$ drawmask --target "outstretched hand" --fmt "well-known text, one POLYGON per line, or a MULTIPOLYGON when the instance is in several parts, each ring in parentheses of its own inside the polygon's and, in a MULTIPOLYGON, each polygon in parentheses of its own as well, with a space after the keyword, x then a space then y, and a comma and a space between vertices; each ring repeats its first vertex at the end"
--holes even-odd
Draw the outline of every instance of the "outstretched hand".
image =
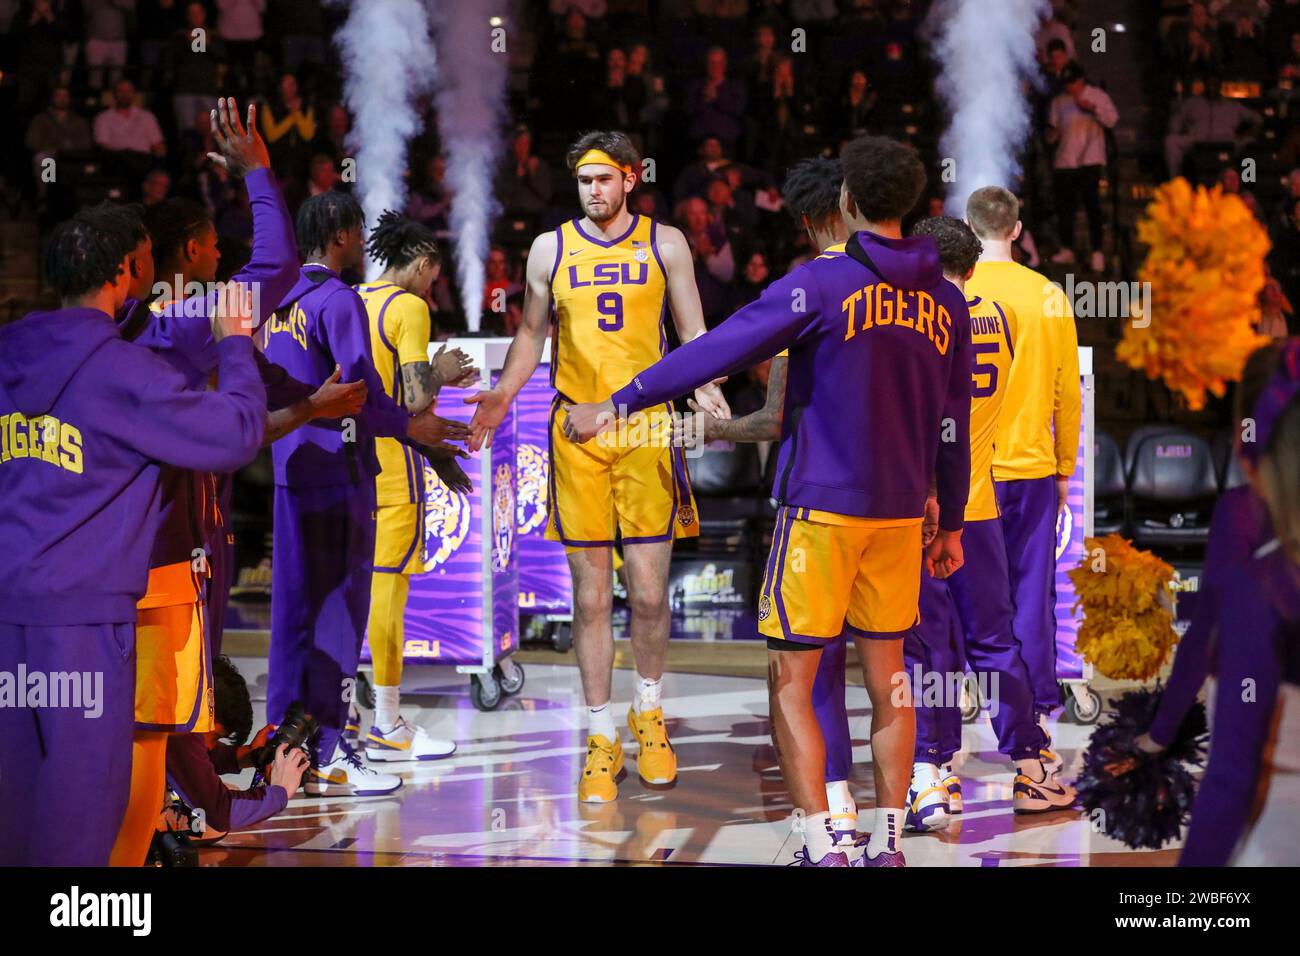
POLYGON ((210 111, 211 130, 217 151, 207 153, 208 158, 234 175, 242 177, 252 170, 270 167, 269 152, 257 128, 256 121, 256 106, 252 102, 248 106, 246 127, 240 120, 235 98, 219 98, 217 108, 210 111))
POLYGON ((312 419, 335 419, 358 414, 366 401, 368 390, 364 380, 347 383, 341 383, 341 367, 336 365, 334 372, 310 397, 312 419))

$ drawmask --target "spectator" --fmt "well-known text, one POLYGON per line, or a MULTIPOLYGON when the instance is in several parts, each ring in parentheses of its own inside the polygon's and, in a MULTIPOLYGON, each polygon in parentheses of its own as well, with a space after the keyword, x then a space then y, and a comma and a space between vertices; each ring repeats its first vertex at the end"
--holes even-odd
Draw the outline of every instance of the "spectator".
POLYGON ((295 181, 285 188, 285 198, 289 209, 296 215, 297 210, 307 198, 335 190, 342 178, 332 158, 325 154, 315 154, 310 161, 308 174, 305 184, 295 181))
POLYGON ((600 110, 609 125, 634 134, 647 99, 647 92, 642 79, 629 79, 627 72, 627 57, 625 51, 618 47, 611 47, 607 55, 607 69, 600 110))
POLYGON ((533 153, 531 130, 522 123, 516 130, 512 146, 512 155, 498 180, 497 195, 508 213, 531 215, 539 214, 549 205, 553 190, 550 167, 533 153))
POLYGON ((169 174, 161 168, 157 168, 150 171, 146 176, 143 182, 141 191, 142 195, 141 202, 147 212, 150 208, 167 199, 171 188, 171 182, 169 174))
POLYGON ((114 87, 114 105, 96 116, 93 127, 94 140, 97 146, 108 154, 109 164, 117 174, 132 182, 140 182, 152 164, 152 157, 163 157, 166 152, 165 142, 156 117, 152 112, 136 104, 136 91, 131 81, 122 79, 114 87))
POLYGON ((843 143, 868 133, 876 110, 878 94, 870 85, 868 77, 864 70, 856 69, 850 74, 846 91, 840 99, 834 112, 826 118, 825 123, 829 130, 834 130, 835 143, 843 143))
POLYGON ((135 0, 81 0, 85 30, 85 57, 89 72, 89 84, 97 90, 104 85, 104 66, 112 67, 108 82, 116 82, 122 75, 121 68, 125 65, 128 51, 127 14, 135 10, 135 0))
POLYGON ((192 0, 185 6, 185 26, 177 29, 172 38, 172 59, 174 66, 172 89, 173 112, 177 129, 187 129, 197 111, 211 109, 220 95, 227 54, 224 40, 208 31, 207 8, 198 0, 192 0), (197 41, 199 36, 204 40, 200 45, 197 41))
POLYGON ((1045 65, 1049 62, 1054 44, 1064 51, 1066 62, 1075 59, 1076 51, 1073 36, 1069 26, 1060 19, 1057 12, 1053 11, 1051 15, 1042 22, 1036 34, 1035 42, 1039 61, 1045 65))
POLYGON ((1276 278, 1286 299, 1292 302, 1300 301, 1300 199, 1293 199, 1288 202, 1287 212, 1282 219, 1282 226, 1274 235, 1272 248, 1267 256, 1271 274, 1276 278))
POLYGON ((279 0, 278 29, 275 34, 281 37, 281 69, 295 73, 304 68, 324 61, 327 53, 322 5, 321 0, 279 0))
POLYGON ((218 17, 217 32, 225 42, 236 83, 242 91, 247 89, 255 71, 257 50, 263 35, 263 15, 267 0, 217 0, 218 17))
POLYGON ((71 110, 71 93, 65 85, 54 88, 47 109, 33 118, 26 133, 25 144, 32 153, 37 181, 41 182, 41 168, 46 159, 68 152, 86 151, 91 148, 90 126, 86 120, 71 110))
POLYGON ((1259 34, 1259 27, 1254 17, 1244 14, 1237 17, 1224 45, 1223 75, 1229 78, 1263 83, 1268 75, 1269 54, 1259 34))
POLYGON ((273 160, 273 165, 278 175, 287 179, 301 179, 306 172, 312 143, 316 136, 315 108, 301 96, 296 76, 289 72, 281 76, 279 92, 274 102, 264 104, 260 113, 263 135, 273 160))
POLYGON ((730 163, 725 156, 721 142, 717 137, 706 137, 700 144, 697 155, 698 159, 689 165, 678 175, 673 188, 673 196, 678 202, 691 196, 703 197, 706 193, 708 184, 714 173, 730 163))
POLYGON ((140 81, 146 89, 160 89, 167 85, 164 80, 171 68, 171 55, 176 33, 183 25, 183 3, 178 4, 178 0, 139 0, 136 18, 135 33, 139 40, 141 67, 140 81))
POLYGON ((24 114, 33 109, 43 100, 51 78, 57 77, 63 62, 63 44, 68 22, 59 17, 52 0, 35 0, 30 9, 15 22, 15 56, 18 109, 24 114))
POLYGON ((746 101, 743 86, 738 82, 727 77, 727 54, 722 47, 713 47, 707 52, 705 77, 692 85, 686 101, 686 110, 691 122, 687 133, 693 138, 715 137, 727 149, 734 147, 742 133, 746 101))
POLYGON ((446 235, 448 230, 448 216, 450 204, 450 192, 445 183, 446 161, 442 155, 435 155, 428 160, 423 181, 420 186, 411 192, 407 211, 410 217, 430 228, 441 237, 446 235))
POLYGON ((770 86, 776 59, 775 44, 776 35, 773 26, 769 23, 761 23, 755 28, 754 39, 754 47, 749 56, 745 69, 745 79, 748 96, 752 99, 760 90, 770 86))
POLYGON ((752 142, 747 154, 753 164, 771 176, 778 176, 796 160, 810 151, 806 128, 815 121, 814 101, 796 82, 791 56, 781 55, 774 65, 772 82, 765 88, 761 89, 752 103, 752 142))
POLYGON ((1082 201, 1087 216, 1091 249, 1090 268, 1095 272, 1104 272, 1103 223, 1100 196, 1100 183, 1106 160, 1105 130, 1114 127, 1118 120, 1118 114, 1110 98, 1104 91, 1087 83, 1083 70, 1073 63, 1061 76, 1066 91, 1053 100, 1049 113, 1049 141, 1055 144, 1053 185, 1056 198, 1060 249, 1051 259, 1058 264, 1074 263, 1074 224, 1078 204, 1082 201))
POLYGON ((736 285, 730 308, 733 312, 756 300, 762 292, 771 282, 771 275, 765 252, 756 249, 746 259, 741 278, 736 285))
POLYGON ((485 263, 484 288, 481 312, 504 315, 508 296, 522 292, 522 287, 511 279, 508 257, 504 249, 495 245, 490 250, 485 263))
POLYGON ((1172 24, 1168 38, 1169 55, 1174 65, 1179 82, 1185 85, 1198 78, 1203 80, 1219 73, 1222 63, 1222 50, 1217 32, 1204 3, 1191 3, 1188 20, 1172 24))
POLYGON ((725 317, 730 298, 729 286, 734 274, 734 261, 731 247, 726 237, 725 229, 720 222, 711 220, 707 204, 699 197, 689 197, 678 204, 675 217, 690 246, 695 266, 695 276, 706 323, 711 325, 725 317))
POLYGON ((627 75, 629 83, 638 83, 645 91, 645 99, 635 126, 641 131, 643 142, 643 155, 659 152, 662 143, 664 119, 671 105, 664 78, 651 69, 649 48, 645 43, 639 42, 629 46, 627 61, 627 75))
POLYGON ((350 115, 345 107, 339 103, 334 103, 327 111, 326 129, 319 137, 316 146, 316 151, 331 156, 336 164, 341 164, 342 160, 347 157, 349 150, 347 140, 351 127, 350 115))
POLYGON ((739 258, 745 259, 757 227, 758 217, 752 196, 743 191, 737 193, 731 179, 724 170, 713 175, 707 189, 707 197, 710 219, 721 224, 729 242, 739 258))
POLYGON ((1182 102, 1170 120, 1169 132, 1165 139, 1166 162, 1171 176, 1182 175, 1186 151, 1196 144, 1231 142, 1237 150, 1255 138, 1262 125, 1262 116, 1235 101, 1223 99, 1220 95, 1219 80, 1212 79, 1205 82, 1195 81, 1192 86, 1192 95, 1182 102))
POLYGON ((1293 308, 1277 279, 1269 275, 1260 294, 1261 318, 1256 330, 1260 334, 1275 339, 1283 339, 1289 336, 1289 318, 1293 313, 1293 308))

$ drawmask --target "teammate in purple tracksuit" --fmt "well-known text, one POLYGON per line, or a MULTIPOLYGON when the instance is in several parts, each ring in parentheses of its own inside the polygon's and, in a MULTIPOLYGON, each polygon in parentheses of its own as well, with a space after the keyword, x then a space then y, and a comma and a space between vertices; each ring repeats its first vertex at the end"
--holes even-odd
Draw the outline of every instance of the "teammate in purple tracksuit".
POLYGON ((125 302, 132 278, 132 259, 138 236, 116 212, 95 207, 59 227, 46 250, 45 273, 61 297, 62 309, 31 314, 0 331, 0 808, 0 864, 103 865, 108 858, 127 799, 130 780, 136 603, 145 592, 159 512, 159 463, 213 471, 233 471, 250 461, 262 440, 266 397, 254 363, 249 320, 230 298, 213 323, 220 381, 217 391, 191 391, 181 376, 150 351, 122 340, 112 318, 125 302))
POLYGON ((400 778, 371 771, 342 737, 368 615, 375 532, 375 436, 394 437, 431 447, 468 435, 466 426, 437 417, 430 408, 415 417, 389 399, 371 360, 368 318, 359 295, 338 274, 359 267, 363 259, 363 212, 354 197, 331 191, 306 200, 297 219, 298 248, 306 257, 299 279, 263 329, 265 355, 300 381, 318 385, 339 366, 345 379, 365 381, 369 395, 360 415, 337 426, 313 423, 278 440, 273 446, 275 482, 271 641, 267 709, 269 721, 279 722, 292 702, 301 701, 321 725, 314 765, 305 786, 308 792, 349 795, 388 792, 400 786, 400 778))

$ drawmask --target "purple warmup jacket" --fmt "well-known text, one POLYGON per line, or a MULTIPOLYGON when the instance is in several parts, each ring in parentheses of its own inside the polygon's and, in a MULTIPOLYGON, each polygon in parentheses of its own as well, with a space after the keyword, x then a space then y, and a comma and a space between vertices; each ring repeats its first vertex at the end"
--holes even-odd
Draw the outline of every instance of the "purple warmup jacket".
MULTIPOLYGON (((1258 550, 1256 558, 1231 570, 1224 579, 1219 602, 1216 665, 1217 678, 1210 760, 1193 805, 1189 830, 1179 862, 1180 866, 1226 866, 1247 828, 1264 768, 1263 758, 1272 727, 1276 702, 1282 682, 1300 685, 1300 571, 1274 541, 1258 550), (1255 693, 1244 701, 1246 681, 1251 681, 1255 693)), ((1272 786, 1291 787, 1284 773, 1273 779, 1272 786)))
POLYGON ((10 624, 55 625, 135 622, 137 601, 145 594, 152 550, 160 520, 159 464, 206 471, 234 471, 250 461, 259 449, 265 426, 266 394, 254 365, 252 340, 232 335, 217 345, 218 391, 195 391, 172 367, 149 350, 123 340, 111 316, 90 308, 33 313, 0 330, 0 499, 0 620, 10 624))
POLYGON ((1246 564, 1256 549, 1274 536, 1265 505, 1248 483, 1225 492, 1216 504, 1212 519, 1195 611, 1192 620, 1178 646, 1171 672, 1149 732, 1156 742, 1166 746, 1173 740, 1182 721, 1194 702, 1209 673, 1214 653, 1213 639, 1225 577, 1234 569, 1246 564))
POLYGON ((167 741, 166 772, 168 783, 190 807, 203 810, 206 824, 217 831, 227 832, 246 828, 280 813, 287 805, 288 795, 283 787, 276 785, 263 785, 239 791, 228 789, 219 774, 236 774, 240 772, 237 759, 237 748, 226 744, 219 744, 210 751, 206 747, 202 734, 172 734, 167 741))
POLYGON ((261 331, 265 355, 297 380, 319 387, 333 372, 336 364, 342 367, 342 382, 364 380, 369 390, 366 403, 357 419, 355 439, 349 441, 337 422, 313 422, 277 440, 272 447, 276 484, 291 487, 313 487, 359 483, 378 474, 379 468, 374 448, 374 437, 405 438, 410 413, 390 399, 373 364, 369 339, 369 320, 360 296, 327 267, 312 265, 302 267, 298 280, 261 331))
POLYGON ((862 231, 850 238, 845 255, 822 256, 799 266, 713 330, 673 351, 611 396, 628 414, 671 400, 721 375, 733 374, 788 347, 789 366, 774 495, 782 504, 854 516, 884 519, 922 517, 932 474, 936 477, 942 529, 962 529, 969 487, 970 323, 965 296, 943 276, 933 238, 888 239, 862 231), (871 266, 854 257, 864 250, 871 266))
MULTIPOLYGON (((151 349, 181 374, 190 388, 202 390, 217 367, 217 350, 210 323, 216 293, 171 302, 157 315, 145 303, 129 302, 117 319, 124 338, 151 349)), ((193 549, 201 543, 211 555, 224 536, 224 519, 230 504, 230 482, 192 471, 164 467, 162 475, 162 518, 150 566, 157 567, 192 559, 193 549)), ((253 218, 253 242, 249 261, 233 279, 257 288, 257 309, 253 318, 259 328, 297 279, 298 261, 292 222, 272 171, 259 168, 245 177, 253 218)), ((309 396, 315 389, 293 379, 257 351, 254 355, 267 395, 267 408, 274 410, 291 405, 309 396)), ((175 282, 175 276, 157 275, 160 282, 175 282)))

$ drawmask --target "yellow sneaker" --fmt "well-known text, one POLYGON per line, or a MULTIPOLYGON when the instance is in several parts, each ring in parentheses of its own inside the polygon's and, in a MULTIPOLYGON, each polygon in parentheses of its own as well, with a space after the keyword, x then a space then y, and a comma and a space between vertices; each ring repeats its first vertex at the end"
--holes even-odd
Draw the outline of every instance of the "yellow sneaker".
POLYGON ((584 803, 609 803, 617 798, 616 778, 623 771, 624 760, 621 742, 617 736, 612 743, 601 734, 588 737, 588 749, 584 770, 579 782, 578 799, 584 803))
POLYGON ((633 706, 628 711, 628 726, 639 742, 637 761, 638 772, 644 782, 654 785, 664 785, 674 783, 677 773, 677 765, 675 753, 667 737, 662 708, 658 707, 639 715, 633 706))

